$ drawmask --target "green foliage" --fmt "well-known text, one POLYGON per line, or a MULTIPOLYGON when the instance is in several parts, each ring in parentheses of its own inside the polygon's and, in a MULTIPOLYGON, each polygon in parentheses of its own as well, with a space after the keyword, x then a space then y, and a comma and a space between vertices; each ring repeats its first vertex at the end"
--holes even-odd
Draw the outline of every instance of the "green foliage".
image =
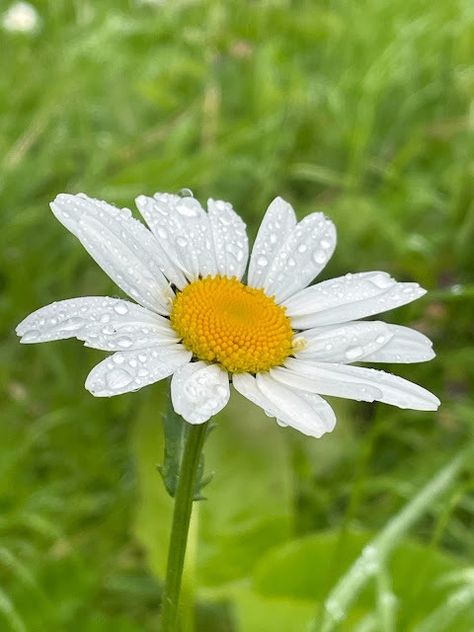
MULTIPOLYGON (((140 632, 156 630, 172 503, 155 468, 163 461, 162 416, 167 398, 165 384, 107 401, 92 399, 82 387, 86 374, 103 355, 70 342, 20 347, 12 329, 29 311, 54 300, 83 295, 116 294, 117 290, 47 209, 56 193, 82 191, 129 207, 135 195, 191 187, 197 196, 231 199, 254 235, 267 203, 278 193, 293 203, 300 217, 321 207, 339 228, 339 246, 322 278, 353 271, 384 269, 401 279, 417 280, 430 290, 427 297, 386 317, 421 330, 433 338, 439 356, 430 364, 392 368, 435 391, 444 403, 437 415, 334 401, 339 423, 334 433, 316 442, 279 427, 237 395, 206 442, 206 471, 215 474, 193 520, 185 581, 184 632, 193 630, 192 595, 197 597, 196 632, 299 632, 318 614, 317 606, 336 588, 369 536, 377 537, 426 483, 472 441, 474 401, 473 283, 474 255, 473 159, 474 15, 470 1, 290 0, 176 0, 154 5, 131 0, 35 0, 42 28, 33 35, 0 32, 0 332, 0 629, 20 631, 140 632)), ((469 460, 461 473, 417 515, 408 535, 398 538, 394 555, 353 602, 337 629, 355 631, 463 632, 472 629, 473 467, 469 460)))
MULTIPOLYGON (((164 447, 164 455, 163 464, 158 466, 158 470, 161 476, 166 489, 169 495, 174 498, 176 494, 177 486, 186 438, 186 435, 190 427, 174 410, 172 405, 170 393, 168 395, 168 404, 163 419, 164 447)), ((194 500, 201 500, 204 498, 202 494, 203 488, 212 480, 212 474, 204 476, 204 455, 201 454, 196 480, 194 500)), ((208 431, 213 427, 208 426, 208 431)))

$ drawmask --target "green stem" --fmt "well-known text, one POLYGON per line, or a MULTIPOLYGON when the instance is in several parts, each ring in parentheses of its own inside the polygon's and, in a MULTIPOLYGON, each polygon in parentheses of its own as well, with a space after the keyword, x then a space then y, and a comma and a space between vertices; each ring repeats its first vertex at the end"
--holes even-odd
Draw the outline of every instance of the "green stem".
POLYGON ((167 570, 162 599, 161 618, 161 632, 176 632, 179 599, 184 563, 190 521, 195 490, 197 472, 208 423, 197 425, 189 425, 186 432, 186 440, 182 458, 176 492, 168 555, 167 570))

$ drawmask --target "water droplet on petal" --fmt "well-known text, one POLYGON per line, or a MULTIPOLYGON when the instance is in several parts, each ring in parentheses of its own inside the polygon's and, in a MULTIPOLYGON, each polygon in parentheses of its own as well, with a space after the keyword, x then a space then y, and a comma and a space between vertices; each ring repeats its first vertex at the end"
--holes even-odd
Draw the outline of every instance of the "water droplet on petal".
POLYGON ((315 263, 320 264, 324 264, 327 260, 327 254, 322 251, 317 251, 313 253, 313 259, 315 263))
POLYGON ((76 317, 72 317, 68 319, 61 323, 61 330, 70 331, 74 331, 82 327, 84 322, 82 318, 76 317))
POLYGON ((393 279, 388 275, 384 274, 379 274, 369 278, 370 282, 380 289, 384 289, 389 287, 395 283, 393 279))
POLYGON ((133 343, 132 339, 127 336, 122 336, 124 337, 119 338, 117 342, 118 345, 123 348, 127 348, 131 347, 133 343))
POLYGON ((267 258, 263 256, 259 256, 257 259, 257 265, 263 267, 265 267, 268 263, 268 262, 267 258))
POLYGON ((126 370, 122 369, 114 369, 108 373, 106 377, 106 381, 107 385, 110 389, 115 390, 120 389, 125 387, 132 382, 133 376, 129 374, 126 370))
POLYGON ((117 314, 122 315, 124 315, 128 313, 128 307, 122 303, 118 303, 118 304, 114 306, 114 310, 117 314))
POLYGON ((178 193, 179 197, 184 198, 194 198, 194 196, 193 191, 189 188, 181 188, 178 193))
POLYGON ((349 360, 354 360, 359 357, 363 355, 363 348, 359 346, 355 347, 353 347, 348 349, 345 353, 345 357, 349 360))
POLYGON ((184 217, 196 217, 200 212, 201 208, 199 202, 192 197, 185 197, 176 205, 176 209, 178 213, 184 217))

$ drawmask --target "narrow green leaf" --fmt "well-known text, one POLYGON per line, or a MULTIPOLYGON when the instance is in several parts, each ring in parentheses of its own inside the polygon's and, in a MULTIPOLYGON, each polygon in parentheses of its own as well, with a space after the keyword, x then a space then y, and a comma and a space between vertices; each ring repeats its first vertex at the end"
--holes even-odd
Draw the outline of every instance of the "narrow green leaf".
MULTIPOLYGON (((168 399, 166 411, 163 415, 164 440, 164 460, 163 464, 158 466, 158 470, 163 480, 166 490, 171 497, 175 497, 183 453, 185 443, 189 425, 181 416, 176 413, 173 407, 170 394, 168 394, 168 399)), ((194 495, 194 500, 201 500, 205 498, 202 494, 202 490, 212 479, 212 474, 204 475, 204 456, 202 455, 199 464, 194 495)), ((210 429, 214 426, 210 425, 210 429)))

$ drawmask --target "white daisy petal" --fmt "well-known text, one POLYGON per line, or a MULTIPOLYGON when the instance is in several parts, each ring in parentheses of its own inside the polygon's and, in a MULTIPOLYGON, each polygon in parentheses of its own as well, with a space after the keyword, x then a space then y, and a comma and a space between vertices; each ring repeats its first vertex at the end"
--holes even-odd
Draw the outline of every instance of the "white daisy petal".
POLYGON ((417 410, 437 410, 440 402, 434 395, 425 389, 400 377, 379 370, 331 363, 320 363, 308 360, 289 358, 285 364, 285 368, 278 367, 270 370, 270 375, 282 383, 315 393, 353 399, 360 401, 379 401, 402 408, 409 408, 417 410))
POLYGON ((174 296, 162 272, 155 239, 150 231, 132 216, 128 209, 119 209, 107 203, 87 197, 83 194, 76 195, 60 194, 50 206, 57 219, 75 235, 93 258, 119 287, 140 304, 163 315, 169 313, 170 302, 174 296))
POLYGON ((309 436, 320 437, 325 433, 333 430, 336 420, 334 413, 329 405, 319 396, 308 392, 304 392, 297 388, 289 387, 279 383, 267 374, 260 374, 255 378, 247 373, 233 375, 233 384, 237 391, 264 410, 267 415, 275 417, 280 425, 288 425, 309 436))
POLYGON ((217 271, 209 219, 201 205, 194 197, 184 197, 163 193, 156 193, 153 198, 141 195, 136 200, 136 204, 147 223, 157 238, 171 265, 170 273, 174 276, 172 280, 181 290, 186 284, 186 278, 192 282, 200 276, 215 275, 217 271))
POLYGON ((260 390, 278 411, 278 419, 282 422, 309 436, 320 437, 327 432, 331 432, 335 428, 336 419, 332 408, 320 396, 309 393, 305 393, 299 389, 285 386, 267 374, 257 374, 256 379, 257 385, 260 390))
POLYGON ((381 321, 350 322, 339 325, 330 325, 304 331, 296 338, 304 340, 305 346, 294 355, 303 359, 310 359, 322 362, 334 362, 349 363, 359 361, 398 362, 417 362, 431 359, 434 355, 431 341, 425 336, 414 330, 385 323, 381 321))
POLYGON ((291 205, 280 197, 276 197, 270 204, 261 223, 252 251, 250 259, 248 277, 248 284, 253 287, 265 287, 266 280, 274 258, 297 223, 295 213, 291 205))
POLYGON ((336 243, 336 231, 333 223, 321 213, 312 213, 295 226, 274 258, 266 277, 264 288, 267 294, 275 296, 276 302, 280 303, 308 285, 326 265, 334 250, 336 243))
POLYGON ((425 294, 425 290, 415 283, 398 283, 385 272, 363 272, 365 273, 350 274, 323 282, 307 288, 296 294, 284 302, 287 315, 291 318, 293 329, 305 329, 346 322, 380 313, 400 306, 415 300, 425 294))
POLYGON ((351 322, 338 325, 324 326, 303 331, 297 338, 304 341, 304 347, 294 355, 303 359, 310 359, 322 362, 336 362, 347 363, 360 360, 366 355, 378 349, 389 341, 392 335, 386 323, 374 321, 372 322, 351 322))
POLYGON ((368 362, 412 363, 428 361, 435 357, 431 340, 420 332, 410 328, 397 325, 389 324, 388 327, 392 335, 386 344, 364 356, 363 361, 368 362))
POLYGON ((228 402, 230 394, 228 373, 217 364, 210 365, 201 361, 185 364, 173 374, 171 385, 171 394, 174 410, 188 422, 194 424, 202 424, 218 413, 228 402))
POLYGON ((248 239, 246 231, 246 225, 242 220, 235 212, 230 204, 221 200, 208 199, 208 214, 211 228, 218 274, 229 277, 235 276, 240 281, 246 269, 248 258, 248 239))
POLYGON ((22 337, 21 343, 35 343, 72 338, 76 338, 85 342, 87 346, 98 349, 113 351, 142 348, 162 344, 172 344, 179 341, 179 337, 169 324, 169 320, 138 305, 125 300, 106 297, 82 297, 56 302, 39 309, 28 316, 17 326, 16 333, 22 337))
POLYGON ((248 373, 237 373, 232 375, 232 380, 234 387, 239 393, 264 410, 266 415, 272 417, 276 417, 277 413, 276 408, 272 404, 257 387, 256 381, 255 377, 248 373))
POLYGON ((180 367, 190 361, 192 354, 181 345, 171 345, 173 346, 152 347, 130 351, 118 352, 107 358, 94 367, 86 379, 85 387, 96 397, 109 397, 128 392, 135 391, 169 376, 180 367))

